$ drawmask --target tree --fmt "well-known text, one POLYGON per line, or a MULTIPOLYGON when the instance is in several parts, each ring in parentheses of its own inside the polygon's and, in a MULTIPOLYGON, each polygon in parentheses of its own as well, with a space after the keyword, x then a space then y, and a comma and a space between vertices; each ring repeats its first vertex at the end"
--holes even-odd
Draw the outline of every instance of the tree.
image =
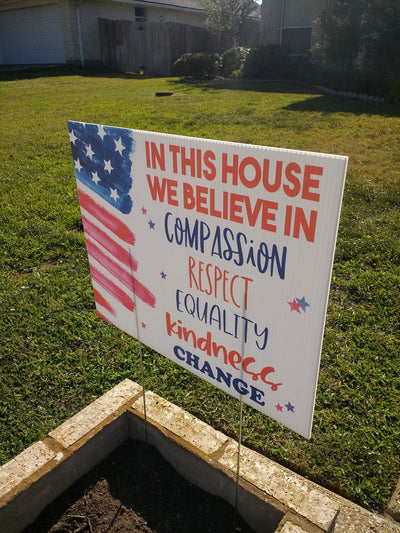
POLYGON ((374 70, 387 72, 399 70, 400 62, 400 0, 331 0, 327 2, 319 0, 320 6, 318 15, 323 37, 319 49, 327 58, 335 63, 340 64, 348 75, 352 75, 358 65, 360 54, 365 58, 364 65, 374 70))
POLYGON ((318 15, 318 19, 322 32, 323 38, 318 48, 326 57, 334 63, 341 65, 346 74, 351 75, 355 69, 361 50, 362 44, 364 19, 368 0, 334 0, 330 2, 320 2, 320 6, 318 15))
POLYGON ((367 41, 367 63, 376 70, 395 73, 399 74, 400 70, 400 4, 399 0, 369 0, 368 4, 366 29, 368 34, 367 41))
POLYGON ((240 40, 240 30, 243 24, 249 17, 257 5, 254 0, 202 0, 202 6, 207 16, 210 31, 217 36, 220 49, 225 50, 235 45, 238 45, 240 40))

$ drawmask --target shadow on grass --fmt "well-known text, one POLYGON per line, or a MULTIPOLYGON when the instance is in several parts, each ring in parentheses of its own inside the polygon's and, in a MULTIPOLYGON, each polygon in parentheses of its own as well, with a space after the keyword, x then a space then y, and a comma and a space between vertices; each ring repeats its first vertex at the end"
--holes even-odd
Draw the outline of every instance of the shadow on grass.
POLYGON ((11 81, 27 79, 73 76, 92 77, 103 77, 140 80, 148 79, 154 77, 131 72, 122 72, 105 67, 95 67, 85 68, 78 66, 67 65, 53 66, 25 66, 21 65, 16 67, 8 66, 0 67, 0 81, 11 81))
MULTIPOLYGON (((336 113, 340 112, 358 115, 366 114, 393 117, 400 117, 400 106, 377 102, 360 100, 339 96, 322 94, 317 88, 302 83, 268 80, 270 81, 236 80, 206 80, 200 81, 180 80, 176 78, 169 78, 168 83, 173 87, 196 87, 204 91, 227 90, 249 91, 265 93, 278 93, 315 95, 315 97, 288 105, 285 109, 293 111, 310 112, 336 113)), ((0 81, 13 81, 17 80, 64 76, 103 77, 136 80, 157 79, 157 77, 130 72, 123 72, 105 67, 91 67, 84 68, 79 66, 65 65, 58 66, 32 66, 0 67, 0 81)))
POLYGON ((274 93, 301 94, 319 94, 318 90, 300 83, 288 82, 279 80, 257 81, 241 79, 234 80, 202 80, 198 81, 194 80, 180 80, 173 79, 169 80, 169 83, 179 86, 195 86, 205 91, 224 90, 253 91, 251 92, 274 93))
POLYGON ((265 93, 277 93, 314 95, 314 97, 290 104, 283 109, 302 112, 343 113, 348 113, 358 115, 365 114, 392 117, 400 117, 400 106, 379 102, 365 100, 330 94, 323 94, 320 89, 300 82, 281 81, 225 80, 217 81, 213 80, 207 81, 170 80, 171 84, 195 86, 205 91, 224 90, 231 90, 249 91, 265 93))
POLYGON ((372 115, 377 115, 391 117, 400 117, 400 108, 393 105, 379 102, 360 100, 353 98, 349 98, 337 96, 319 94, 313 98, 303 101, 290 104, 284 108, 291 111, 308 112, 339 113, 349 113, 357 115, 367 114, 372 115))

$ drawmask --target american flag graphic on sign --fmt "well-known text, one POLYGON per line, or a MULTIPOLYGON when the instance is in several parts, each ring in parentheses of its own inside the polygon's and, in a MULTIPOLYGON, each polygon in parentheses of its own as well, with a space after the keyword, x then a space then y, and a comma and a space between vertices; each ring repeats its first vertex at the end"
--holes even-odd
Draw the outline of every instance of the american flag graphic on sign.
POLYGON ((68 127, 75 172, 78 184, 78 192, 86 241, 97 312, 100 317, 112 323, 116 312, 115 305, 121 305, 130 312, 134 312, 136 296, 149 306, 155 308, 156 301, 154 295, 133 274, 138 270, 138 262, 131 251, 135 244, 135 235, 122 219, 131 212, 133 207, 133 200, 130 194, 132 183, 132 155, 135 150, 135 141, 131 130, 77 122, 69 122, 68 127))

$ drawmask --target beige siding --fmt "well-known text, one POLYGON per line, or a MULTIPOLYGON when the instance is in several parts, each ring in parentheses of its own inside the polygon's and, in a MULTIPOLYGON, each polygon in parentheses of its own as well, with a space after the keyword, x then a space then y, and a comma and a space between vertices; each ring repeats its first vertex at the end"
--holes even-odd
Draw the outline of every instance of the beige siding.
POLYGON ((311 47, 317 42, 320 37, 319 32, 314 23, 318 6, 325 4, 325 0, 263 0, 262 9, 262 15, 260 37, 260 44, 264 45, 273 44, 288 44, 288 39, 290 32, 289 42, 293 40, 292 45, 299 41, 300 47, 307 38, 311 47), (308 36, 304 35, 308 32, 308 36))
MULTIPOLYGON (((99 33, 98 20, 101 19, 135 21, 135 5, 131 3, 119 2, 112 2, 93 0, 86 0, 79 7, 82 31, 82 42, 85 60, 88 62, 97 62, 101 60, 101 55, 99 33)), ((203 15, 189 11, 175 9, 159 8, 154 8, 150 7, 146 9, 146 15, 149 22, 159 22, 159 21, 184 23, 199 26, 203 25, 204 18, 203 15)), ((137 4, 138 8, 144 5, 137 4)))
POLYGON ((282 10, 283 7, 282 0, 263 0, 261 13, 262 17, 260 35, 260 44, 264 45, 271 44, 280 44, 281 40, 281 32, 282 10))
POLYGON ((59 0, 62 20, 65 57, 67 63, 80 63, 80 53, 76 11, 74 4, 68 0, 59 0))
MULTIPOLYGON (((200 4, 193 0, 183 2, 184 8, 172 7, 166 2, 164 7, 148 5, 141 1, 136 2, 96 0, 85 0, 76 3, 72 0, 22 0, 0 1, 0 12, 33 7, 58 4, 61 16, 65 59, 66 63, 80 63, 82 54, 86 64, 100 62, 101 56, 98 22, 99 18, 114 20, 120 20, 135 21, 135 7, 146 7, 146 17, 149 22, 170 22, 204 27, 205 18, 201 11, 193 9, 200 4), (81 38, 79 38, 78 13, 80 18, 81 38)), ((163 4, 162 0, 156 3, 163 4)))

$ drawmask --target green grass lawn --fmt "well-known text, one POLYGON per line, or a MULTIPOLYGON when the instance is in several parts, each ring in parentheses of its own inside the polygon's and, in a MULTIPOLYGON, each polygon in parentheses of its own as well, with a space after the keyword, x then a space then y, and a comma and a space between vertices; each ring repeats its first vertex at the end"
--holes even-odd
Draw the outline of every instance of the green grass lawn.
MULTIPOLYGON (((0 73, 0 464, 7 461, 126 377, 141 382, 138 344, 134 340, 96 317, 67 130, 67 119, 146 130, 350 156, 327 316, 312 440, 308 441, 244 405, 242 443, 318 482, 369 507, 381 509, 390 498, 400 471, 399 406, 400 236, 400 114, 398 108, 325 96, 288 85, 238 83, 183 84, 174 79, 145 79, 65 68, 32 72, 0 73), (155 98, 156 91, 173 91, 172 97, 155 98)), ((231 436, 238 436, 239 402, 150 350, 144 349, 145 386, 231 436)))

